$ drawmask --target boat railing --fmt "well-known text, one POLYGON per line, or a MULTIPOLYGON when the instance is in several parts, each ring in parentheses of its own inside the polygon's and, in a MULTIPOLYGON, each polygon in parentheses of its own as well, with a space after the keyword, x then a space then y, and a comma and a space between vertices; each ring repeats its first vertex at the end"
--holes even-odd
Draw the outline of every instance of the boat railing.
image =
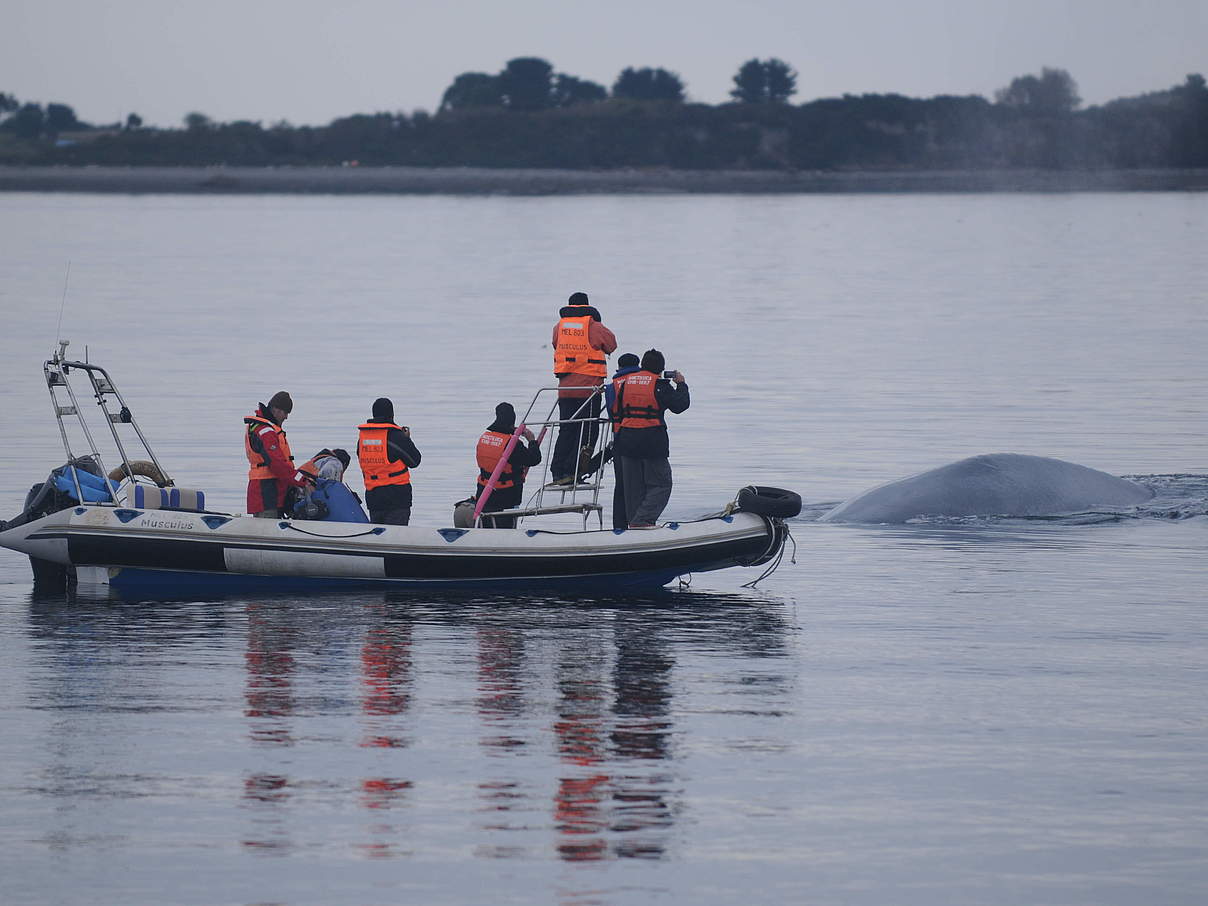
POLYGON ((112 471, 106 469, 105 461, 81 405, 81 399, 72 383, 72 372, 82 372, 88 377, 91 393, 109 430, 121 464, 120 475, 133 481, 139 472, 128 450, 134 446, 123 440, 119 426, 128 425, 157 473, 156 484, 171 488, 173 482, 155 454, 109 372, 100 366, 87 361, 87 352, 84 361, 69 360, 66 356, 69 340, 60 340, 58 349, 42 366, 69 467, 68 471, 79 501, 83 502, 85 498, 75 463, 86 456, 91 457, 101 472, 112 499, 110 504, 98 502, 102 505, 118 505, 117 491, 120 479, 114 479, 112 471), (66 420, 72 420, 88 450, 76 455, 66 420))
POLYGON ((476 526, 493 517, 515 517, 518 525, 527 517, 569 513, 582 514, 585 531, 592 513, 596 515, 599 526, 603 527, 603 508, 598 499, 603 485, 605 452, 610 436, 610 421, 603 403, 604 390, 602 386, 574 388, 587 393, 569 420, 558 417, 558 392, 567 389, 555 386, 538 388, 519 423, 531 430, 541 428, 534 441, 542 449, 541 476, 525 505, 510 509, 480 513, 476 526), (575 431, 575 471, 569 483, 555 483, 550 480, 550 466, 558 435, 563 430, 575 431), (547 497, 555 497, 557 503, 548 502, 547 497), (547 407, 550 393, 554 399, 547 407), (592 410, 600 414, 591 417, 592 410))

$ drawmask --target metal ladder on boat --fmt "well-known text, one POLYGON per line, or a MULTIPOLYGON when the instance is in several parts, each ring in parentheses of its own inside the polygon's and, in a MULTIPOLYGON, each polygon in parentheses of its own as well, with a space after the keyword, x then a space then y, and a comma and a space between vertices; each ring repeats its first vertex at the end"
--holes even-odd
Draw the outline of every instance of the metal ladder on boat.
POLYGON ((559 387, 545 387, 537 390, 520 422, 531 429, 540 426, 541 430, 536 442, 542 446, 541 480, 525 506, 505 510, 481 513, 478 524, 491 517, 516 517, 518 527, 526 517, 570 513, 582 515, 584 531, 592 514, 596 515, 598 523, 603 529, 603 506, 598 502, 604 475, 604 450, 611 435, 609 419, 605 416, 589 420, 577 417, 590 410, 594 400, 599 399, 603 413, 603 385, 591 389, 572 419, 564 420, 557 418, 559 387), (559 485, 550 482, 549 467, 557 434, 564 429, 577 430, 578 469, 571 484, 559 485), (554 399, 542 421, 531 420, 543 396, 554 393, 554 399), (584 442, 593 425, 596 426, 595 437, 590 444, 584 442), (585 474, 585 468, 593 462, 599 462, 593 471, 585 474), (547 503, 546 496, 557 497, 558 503, 547 503))
MULTIPOLYGON (((109 373, 103 368, 85 361, 73 361, 66 358, 67 340, 59 340, 59 349, 42 365, 55 416, 69 464, 73 465, 80 459, 73 450, 65 420, 74 417, 88 449, 87 455, 93 459, 105 478, 115 505, 117 501, 117 483, 122 477, 135 481, 136 470, 118 429, 118 425, 129 425, 159 475, 156 484, 170 488, 174 483, 162 466, 109 373), (80 399, 72 385, 70 375, 74 371, 84 372, 89 379, 92 394, 109 429, 122 464, 116 480, 107 468, 80 404, 80 399), (110 406, 110 402, 116 402, 116 412, 110 406)), ((69 470, 79 501, 85 500, 77 469, 69 470)))

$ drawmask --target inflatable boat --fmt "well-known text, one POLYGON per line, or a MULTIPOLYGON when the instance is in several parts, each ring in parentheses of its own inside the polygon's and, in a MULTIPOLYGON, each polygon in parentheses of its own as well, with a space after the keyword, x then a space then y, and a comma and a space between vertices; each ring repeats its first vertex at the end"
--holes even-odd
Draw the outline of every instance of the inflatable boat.
POLYGON ((588 515, 601 516, 597 484, 589 501, 570 501, 548 506, 533 505, 517 513, 518 528, 484 528, 479 521, 445 526, 400 526, 328 519, 270 519, 206 510, 204 492, 177 488, 155 456, 107 371, 92 363, 67 361, 63 340, 59 352, 43 366, 69 462, 30 490, 23 513, 0 525, 0 546, 29 555, 36 582, 108 585, 118 589, 229 590, 298 590, 360 586, 431 588, 554 586, 589 591, 654 588, 689 574, 734 567, 778 564, 790 533, 784 521, 801 509, 796 494, 771 488, 747 487, 717 512, 690 520, 670 521, 651 529, 616 530, 587 527, 588 515), (103 421, 108 425, 122 464, 107 473, 70 381, 74 371, 86 375, 103 421), (582 513, 583 528, 536 527, 531 515, 582 513), (75 419, 90 451, 77 457, 64 422, 75 419), (150 459, 134 460, 127 454, 132 430, 150 459))

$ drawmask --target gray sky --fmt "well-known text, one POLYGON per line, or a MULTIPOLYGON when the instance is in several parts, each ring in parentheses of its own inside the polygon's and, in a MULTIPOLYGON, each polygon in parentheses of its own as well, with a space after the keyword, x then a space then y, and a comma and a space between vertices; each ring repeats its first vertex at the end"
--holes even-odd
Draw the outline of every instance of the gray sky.
POLYGON ((726 100, 737 67, 750 57, 779 57, 799 70, 797 102, 840 94, 891 91, 918 97, 946 94, 992 94, 1014 77, 1054 65, 1071 72, 1087 105, 1172 86, 1191 72, 1208 73, 1208 0, 831 0, 753 0, 716 6, 697 0, 509 0, 324 0, 6 0, 0 20, 0 89, 25 101, 68 103, 86 122, 114 122, 135 111, 149 124, 174 127, 192 110, 222 121, 241 119, 316 125, 356 112, 434 110, 451 79, 463 71, 498 72, 512 56, 541 56, 562 72, 610 85, 624 66, 660 66, 679 73, 692 99, 714 104, 726 100))

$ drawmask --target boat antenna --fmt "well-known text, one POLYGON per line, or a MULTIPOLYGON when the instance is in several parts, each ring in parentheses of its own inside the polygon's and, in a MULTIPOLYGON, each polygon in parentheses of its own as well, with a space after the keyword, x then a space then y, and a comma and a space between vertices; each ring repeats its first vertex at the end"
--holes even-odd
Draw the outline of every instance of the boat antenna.
POLYGON ((56 343, 59 343, 61 339, 61 327, 67 295, 71 264, 69 259, 67 263, 62 298, 60 311, 58 321, 56 328, 56 343))

